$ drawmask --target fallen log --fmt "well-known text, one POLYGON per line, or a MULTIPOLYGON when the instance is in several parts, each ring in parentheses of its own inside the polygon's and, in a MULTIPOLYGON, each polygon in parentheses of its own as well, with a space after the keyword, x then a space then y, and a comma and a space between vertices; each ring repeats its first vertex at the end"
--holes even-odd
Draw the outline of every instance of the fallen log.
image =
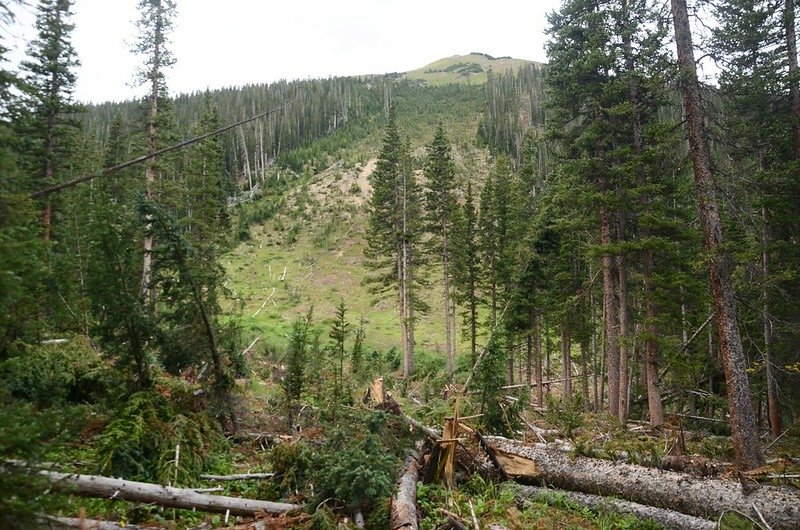
POLYGON ((201 474, 199 478, 203 480, 216 481, 238 481, 243 480, 266 479, 270 479, 274 477, 275 473, 248 473, 244 474, 220 475, 201 474))
POLYGON ((407 457, 404 463, 403 472, 399 479, 397 489, 391 500, 390 521, 390 530, 418 530, 418 517, 416 503, 416 486, 419 474, 419 453, 415 452, 407 457))
POLYGON ((640 519, 651 520, 657 523, 666 530, 713 530, 718 526, 715 522, 674 511, 644 505, 628 501, 589 494, 531 486, 519 486, 515 492, 517 499, 522 501, 533 498, 556 494, 595 512, 606 511, 632 515, 640 519))
POLYGON ((565 490, 608 496, 617 496, 633 502, 676 511, 701 518, 715 518, 729 511, 736 511, 757 519, 762 516, 774 530, 796 528, 800 519, 800 489, 760 485, 742 474, 739 481, 714 478, 703 478, 624 463, 570 455, 544 447, 527 446, 501 437, 485 437, 486 446, 494 458, 509 476, 520 482, 539 484, 545 483, 565 490))
POLYGON ((158 530, 154 527, 145 527, 127 524, 123 526, 117 522, 97 520, 84 518, 75 518, 48 516, 37 517, 38 528, 50 530, 68 530, 72 529, 87 530, 158 530))
POLYGON ((69 474, 50 471, 39 471, 38 474, 51 482, 54 489, 83 496, 105 498, 155 504, 171 508, 192 509, 207 512, 224 513, 228 512, 232 515, 254 516, 258 512, 277 514, 302 509, 300 505, 198 493, 192 490, 92 475, 69 474))

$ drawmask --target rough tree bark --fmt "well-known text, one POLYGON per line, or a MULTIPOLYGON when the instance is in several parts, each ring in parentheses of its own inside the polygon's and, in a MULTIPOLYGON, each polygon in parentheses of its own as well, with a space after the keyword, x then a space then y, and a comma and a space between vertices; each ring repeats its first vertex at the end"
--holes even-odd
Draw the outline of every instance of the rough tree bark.
POLYGON ((709 281, 716 310, 719 344, 725 374, 736 465, 742 469, 751 469, 764 465, 764 459, 759 442, 757 425, 753 410, 747 372, 747 365, 737 321, 735 295, 732 283, 730 258, 723 245, 722 225, 716 194, 708 137, 703 122, 703 113, 686 0, 671 0, 679 67, 681 72, 681 91, 691 154, 700 216, 703 228, 709 281))
POLYGON ((620 358, 618 346, 618 324, 615 295, 615 283, 613 265, 613 257, 608 249, 611 244, 611 225, 608 213, 605 206, 600 206, 601 245, 605 248, 602 258, 603 292, 603 314, 607 353, 608 391, 609 400, 608 405, 610 413, 616 418, 619 414, 620 374, 620 358))
POLYGON ((726 511, 734 510, 758 519, 754 505, 774 530, 796 528, 800 519, 800 490, 761 485, 742 475, 740 480, 694 477, 690 475, 606 460, 573 456, 560 450, 547 447, 528 446, 500 437, 485 437, 491 452, 509 476, 521 482, 544 483, 563 489, 606 496, 616 496, 634 502, 704 518, 717 517, 726 511))

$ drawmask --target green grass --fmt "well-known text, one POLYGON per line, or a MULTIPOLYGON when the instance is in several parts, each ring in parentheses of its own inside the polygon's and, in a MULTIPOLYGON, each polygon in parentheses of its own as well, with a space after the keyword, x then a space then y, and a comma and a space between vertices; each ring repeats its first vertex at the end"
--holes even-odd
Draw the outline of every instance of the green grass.
MULTIPOLYGON (((349 145, 337 144, 336 156, 325 161, 326 167, 315 175, 298 179, 294 187, 285 193, 286 200, 280 211, 263 224, 250 226, 250 239, 229 252, 222 260, 229 278, 227 285, 241 311, 241 323, 250 336, 260 335, 266 343, 280 349, 286 346, 292 322, 314 305, 314 319, 320 329, 325 329, 324 340, 336 305, 343 300, 347 307, 350 321, 355 327, 362 316, 366 321, 366 347, 383 351, 400 345, 396 303, 392 297, 377 301, 362 282, 368 273, 363 267, 364 229, 366 225, 365 201, 368 197, 365 166, 378 155, 382 141, 384 121, 380 116, 362 122, 363 127, 349 145)), ((483 104, 483 88, 458 85, 427 87, 401 82, 393 95, 398 111, 398 125, 402 134, 408 136, 416 159, 415 167, 421 170, 425 154, 424 146, 432 140, 436 128, 441 121, 453 143, 458 179, 466 187, 467 178, 482 183, 488 170, 488 152, 474 142, 483 104)), ((430 312, 420 318, 416 330, 418 348, 429 352, 444 351, 444 335, 442 297, 438 269, 432 267, 423 271, 432 285, 424 294, 431 307, 430 312)), ((462 353, 466 351, 466 342, 458 345, 462 353)))

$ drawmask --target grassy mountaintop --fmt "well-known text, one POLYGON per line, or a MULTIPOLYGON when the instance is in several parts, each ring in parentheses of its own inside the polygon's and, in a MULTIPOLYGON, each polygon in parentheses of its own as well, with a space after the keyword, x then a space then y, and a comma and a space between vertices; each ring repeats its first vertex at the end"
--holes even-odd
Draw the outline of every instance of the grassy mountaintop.
POLYGON ((487 73, 490 69, 495 72, 501 73, 510 70, 515 70, 529 63, 540 64, 532 61, 507 57, 496 58, 486 54, 478 53, 472 53, 467 55, 457 55, 440 59, 421 68, 405 73, 408 78, 414 80, 421 80, 432 86, 454 83, 485 84, 487 78, 487 73))

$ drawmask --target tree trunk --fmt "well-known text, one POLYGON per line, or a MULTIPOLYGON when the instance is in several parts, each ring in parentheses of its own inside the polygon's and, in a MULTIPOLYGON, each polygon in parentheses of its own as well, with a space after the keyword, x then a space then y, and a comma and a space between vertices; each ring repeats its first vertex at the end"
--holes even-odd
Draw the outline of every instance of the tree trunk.
POLYGON ((795 19, 794 0, 785 0, 785 14, 784 18, 788 61, 788 74, 791 103, 791 115, 796 159, 800 161, 800 89, 797 77, 798 66, 796 36, 795 27, 795 19))
MULTIPOLYGON (((624 424, 628 420, 629 353, 630 339, 628 317, 628 299, 627 272, 625 256, 621 254, 616 259, 617 264, 618 282, 617 289, 618 293, 619 341, 619 388, 620 392, 618 397, 619 403, 618 417, 620 422, 624 424)), ((618 209, 618 220, 620 232, 618 236, 619 241, 623 240, 622 228, 623 224, 623 214, 618 209)))
POLYGON ((540 497, 557 496, 578 504, 598 513, 612 512, 631 515, 643 520, 651 520, 657 523, 659 527, 669 530, 713 530, 717 529, 717 523, 668 509, 656 508, 633 502, 590 494, 530 486, 519 486, 515 492, 517 499, 521 500, 540 497))
POLYGON ((770 240, 770 218, 768 209, 763 205, 762 210, 763 225, 762 230, 762 243, 763 305, 764 351, 764 360, 766 376, 766 389, 769 421, 772 434, 776 437, 781 435, 783 429, 779 407, 777 383, 774 376, 772 356, 773 340, 772 322, 770 315, 770 294, 769 290, 770 258, 768 247, 770 240))
POLYGON ((534 317, 534 355, 536 364, 535 369, 535 380, 537 388, 537 405, 542 408, 543 405, 543 365, 541 341, 541 335, 542 331, 541 326, 541 318, 537 313, 534 317))
POLYGON ((694 477, 690 475, 624 463, 571 455, 557 449, 525 445, 499 437, 485 437, 491 452, 510 477, 522 482, 543 483, 567 490, 618 497, 634 502, 705 518, 716 518, 726 511, 737 511, 759 520, 754 505, 774 530, 795 528, 800 518, 800 490, 756 484, 744 475, 738 480, 694 477))
POLYGON ((682 77, 681 90, 692 159, 700 217, 702 221, 710 285, 716 310, 719 344, 725 374, 736 465, 741 469, 752 469, 764 465, 764 458, 760 446, 747 373, 747 360, 745 356, 738 327, 735 298, 730 271, 731 265, 729 256, 723 245, 722 225, 716 194, 708 137, 703 122, 703 115, 686 0, 671 0, 679 65, 682 77))
MULTIPOLYGON (((146 130, 147 143, 149 154, 154 153, 157 149, 157 135, 156 122, 158 114, 158 101, 159 89, 158 82, 160 74, 161 54, 160 42, 161 38, 161 28, 160 24, 155 27, 156 34, 154 39, 156 43, 152 60, 152 70, 150 74, 151 81, 146 130)), ((147 304, 152 297, 150 279, 152 271, 152 251, 153 247, 152 226, 152 217, 148 214, 146 218, 145 234, 143 242, 143 249, 144 253, 143 260, 142 277, 140 289, 140 298, 147 304)), ((152 201, 154 197, 154 189, 156 177, 156 158, 150 158, 145 163, 145 193, 148 200, 152 201)))
POLYGON ((418 455, 415 453, 406 458, 403 469, 403 472, 399 479, 397 491, 393 496, 391 501, 390 522, 390 530, 419 530, 418 517, 416 505, 416 487, 419 475, 419 468, 418 455))
POLYGON ((450 291, 450 277, 449 262, 448 233, 446 223, 442 223, 446 225, 442 227, 443 233, 443 249, 442 253, 443 275, 444 304, 446 335, 446 368, 448 375, 452 374, 455 369, 455 361, 454 356, 451 314, 450 291))
POLYGON ((615 294, 615 285, 613 265, 613 258, 607 249, 611 244, 611 223, 604 205, 600 207, 601 245, 606 248, 602 257, 603 291, 603 312, 607 354, 608 390, 608 405, 610 413, 615 417, 619 417, 620 373, 620 356, 618 348, 618 325, 615 294))
MULTIPOLYGON (((652 248, 645 248, 642 253, 645 313, 646 317, 646 347, 645 374, 650 422, 653 428, 659 428, 663 423, 663 410, 659 382, 660 356, 657 331, 655 323, 657 316, 655 301, 655 291, 652 278, 654 265, 652 248)), ((644 139, 642 119, 640 108, 640 91, 635 72, 635 64, 631 41, 630 32, 625 32, 623 39, 627 70, 630 76, 629 86, 630 100, 634 108, 632 125, 635 154, 640 158, 644 152, 644 139)), ((645 215, 649 213, 650 199, 646 192, 641 191, 647 185, 647 178, 643 165, 640 161, 637 165, 637 185, 640 189, 640 208, 645 215)), ((641 241, 647 243, 651 236, 651 231, 647 222, 639 223, 639 236, 641 241)), ((626 15, 625 24, 629 23, 626 15)))
POLYGON ((155 504, 167 507, 221 513, 225 513, 229 511, 231 515, 253 516, 260 511, 268 513, 282 513, 302 509, 300 505, 213 495, 198 493, 192 490, 91 475, 74 475, 49 471, 40 471, 39 474, 49 481, 54 489, 83 496, 105 498, 155 504))
POLYGON ((562 367, 563 391, 563 398, 566 398, 572 395, 571 366, 571 357, 570 353, 571 345, 569 329, 566 323, 562 323, 561 328, 562 367))

